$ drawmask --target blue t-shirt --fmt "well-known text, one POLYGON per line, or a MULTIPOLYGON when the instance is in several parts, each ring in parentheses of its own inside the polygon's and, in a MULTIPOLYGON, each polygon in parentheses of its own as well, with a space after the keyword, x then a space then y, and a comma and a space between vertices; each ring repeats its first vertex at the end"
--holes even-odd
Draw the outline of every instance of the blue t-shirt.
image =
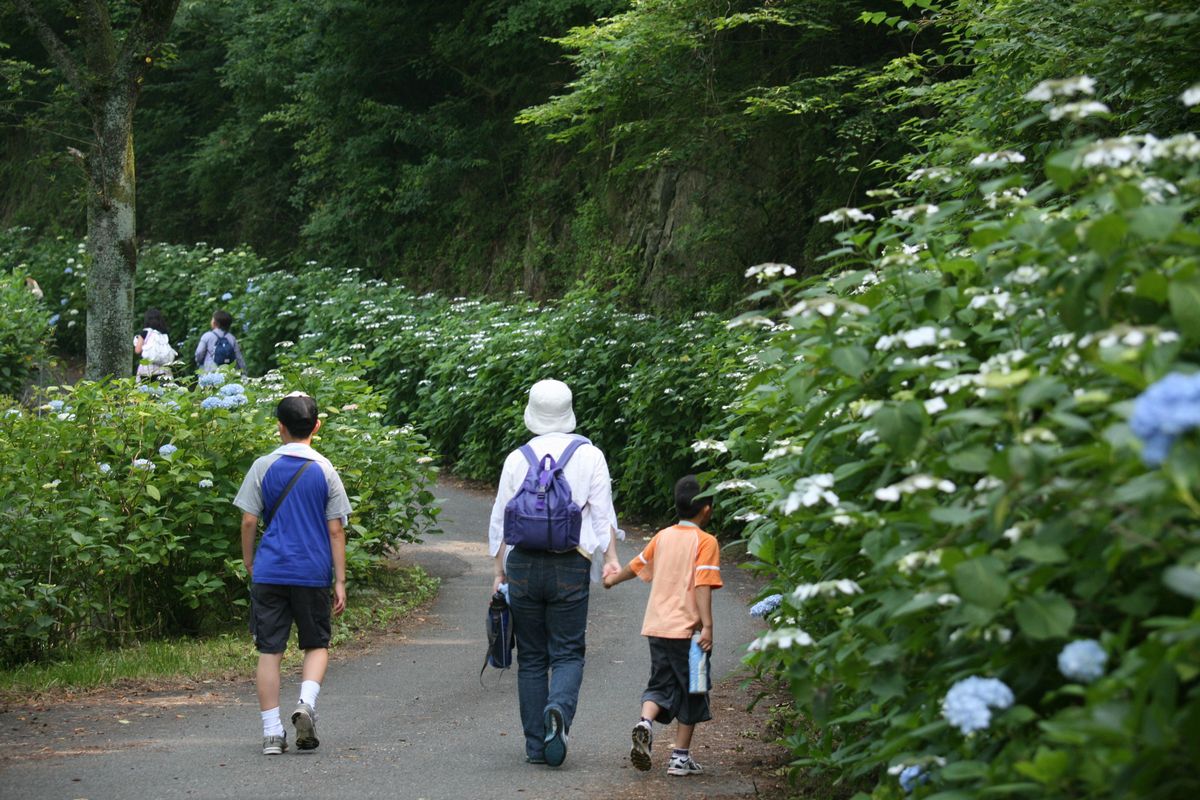
POLYGON ((287 485, 306 462, 314 462, 300 477, 279 507, 262 536, 257 549, 253 566, 254 583, 322 587, 330 586, 333 578, 332 552, 327 524, 329 520, 347 517, 352 510, 339 476, 327 459, 308 446, 290 443, 257 460, 248 472, 234 503, 245 512, 262 518, 275 504, 287 485))

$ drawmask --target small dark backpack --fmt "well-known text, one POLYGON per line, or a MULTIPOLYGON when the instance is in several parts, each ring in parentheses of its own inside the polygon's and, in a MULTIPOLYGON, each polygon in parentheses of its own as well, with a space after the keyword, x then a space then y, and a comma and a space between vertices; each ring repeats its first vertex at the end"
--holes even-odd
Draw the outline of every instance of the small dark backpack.
POLYGON ((522 549, 545 551, 567 551, 579 546, 582 518, 581 508, 572 500, 571 488, 562 472, 576 450, 584 444, 591 444, 586 438, 577 437, 566 448, 557 462, 549 453, 539 461, 535 453, 527 443, 519 449, 530 464, 523 485, 505 507, 503 530, 505 543, 522 549))
POLYGON ((235 350, 233 344, 228 340, 227 335, 217 333, 217 341, 214 347, 213 356, 214 363, 218 366, 234 362, 235 360, 235 350))

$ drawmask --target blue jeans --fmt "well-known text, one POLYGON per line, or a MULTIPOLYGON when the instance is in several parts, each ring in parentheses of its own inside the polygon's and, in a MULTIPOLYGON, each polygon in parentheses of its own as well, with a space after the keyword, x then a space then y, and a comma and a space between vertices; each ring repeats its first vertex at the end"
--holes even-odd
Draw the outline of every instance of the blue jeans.
POLYGON ((509 585, 510 604, 516 636, 519 701, 528 757, 543 756, 544 712, 553 705, 561 709, 567 732, 575 714, 585 661, 585 640, 590 584, 590 562, 576 552, 554 553, 514 549, 508 556, 506 571, 509 585))

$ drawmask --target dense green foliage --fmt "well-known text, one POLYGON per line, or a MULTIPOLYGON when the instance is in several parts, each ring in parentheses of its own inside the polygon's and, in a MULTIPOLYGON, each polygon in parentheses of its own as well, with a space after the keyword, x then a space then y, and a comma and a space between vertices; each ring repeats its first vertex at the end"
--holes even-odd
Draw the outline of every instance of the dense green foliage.
POLYGON ((430 458, 422 436, 381 423, 382 400, 358 376, 359 369, 344 359, 314 357, 301 363, 287 358, 279 370, 241 384, 248 402, 235 408, 206 408, 206 399, 236 393, 231 382, 220 388, 144 385, 118 381, 50 390, 43 405, 24 410, 5 400, 0 429, 0 511, 7 534, 0 549, 0 640, 4 662, 37 656, 64 642, 116 642, 197 630, 230 620, 246 602, 238 529, 239 513, 229 504, 251 462, 278 444, 272 411, 276 399, 290 389, 304 389, 317 398, 326 420, 316 444, 340 470, 355 510, 348 532, 347 565, 352 578, 363 578, 395 542, 417 540, 433 523, 430 458))
POLYGON ((35 370, 46 361, 49 335, 48 316, 41 301, 25 285, 26 274, 19 269, 11 273, 0 273, 0 307, 5 310, 0 316, 0 395, 18 395, 35 370))

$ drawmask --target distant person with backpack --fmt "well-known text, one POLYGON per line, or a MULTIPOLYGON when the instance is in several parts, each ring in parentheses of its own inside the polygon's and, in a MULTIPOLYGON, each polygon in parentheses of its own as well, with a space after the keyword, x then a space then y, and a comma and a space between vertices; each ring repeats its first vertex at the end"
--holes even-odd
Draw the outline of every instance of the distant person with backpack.
POLYGON ((210 320, 211 330, 202 336, 195 352, 195 361, 200 370, 206 372, 213 371, 226 364, 235 363, 240 372, 247 372, 243 356, 236 338, 229 332, 233 322, 231 314, 224 310, 217 310, 210 320))
POLYGON ((279 755, 287 750, 287 738, 280 716, 281 664, 294 620, 300 648, 304 653, 300 697, 290 717, 296 733, 295 745, 300 751, 318 748, 316 704, 327 667, 332 615, 342 614, 346 605, 345 522, 352 509, 339 475, 327 459, 311 447, 312 438, 321 426, 315 399, 298 391, 281 398, 276 410, 281 447, 253 462, 233 502, 242 511, 241 540, 244 565, 251 578, 251 628, 259 655, 255 678, 263 729, 263 755, 279 755), (256 549, 255 542, 260 517, 265 525, 256 549))
POLYGON ((534 438, 508 455, 503 467, 489 527, 489 551, 495 560, 493 592, 507 582, 517 650, 519 699, 527 762, 558 767, 564 762, 583 675, 590 581, 620 572, 615 543, 618 533, 608 468, 603 453, 582 436, 572 435, 576 425, 570 387, 557 380, 542 380, 532 386, 523 418, 534 438))
POLYGON ((674 496, 679 522, 658 532, 640 554, 618 573, 604 578, 605 589, 636 577, 652 584, 643 620, 642 634, 648 638, 651 666, 649 682, 641 698, 640 720, 633 727, 630 761, 637 770, 648 771, 652 766, 653 723, 679 722, 673 749, 668 762, 667 775, 681 777, 699 774, 703 771, 689 753, 696 724, 712 720, 707 694, 709 690, 708 661, 713 645, 712 592, 722 586, 717 538, 703 530, 712 517, 712 499, 699 497, 702 489, 695 475, 687 475, 675 483, 674 496))
POLYGON ((171 365, 179 355, 170 345, 168 328, 160 309, 152 307, 146 310, 143 321, 144 327, 133 339, 135 354, 140 357, 136 372, 137 380, 158 379, 169 380, 172 376, 171 365))

